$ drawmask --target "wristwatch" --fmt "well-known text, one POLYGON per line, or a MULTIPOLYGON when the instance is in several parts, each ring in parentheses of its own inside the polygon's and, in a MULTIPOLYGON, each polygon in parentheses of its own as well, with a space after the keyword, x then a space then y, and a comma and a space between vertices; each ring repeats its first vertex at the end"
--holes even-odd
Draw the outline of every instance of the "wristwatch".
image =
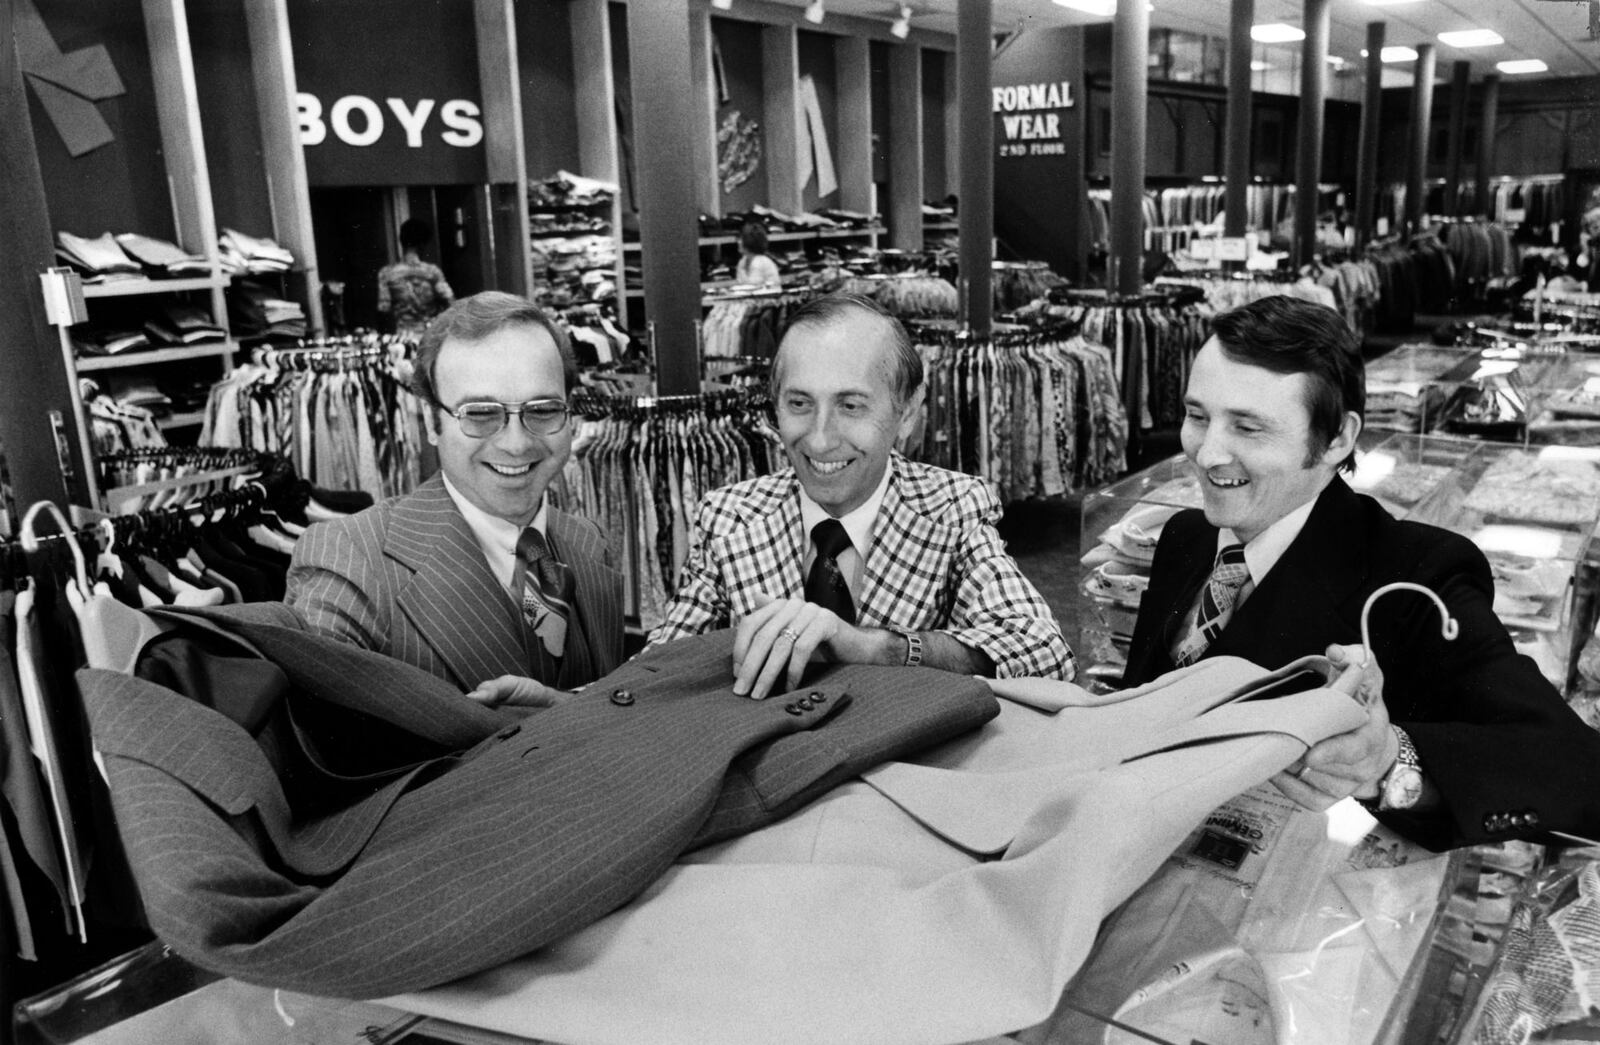
POLYGON ((1415 747, 1407 733, 1399 727, 1391 724, 1399 743, 1396 761, 1380 783, 1380 793, 1377 805, 1378 810, 1407 810, 1413 808, 1423 796, 1423 780, 1420 764, 1415 747))
POLYGON ((905 639, 907 643, 907 651, 904 666, 911 667, 921 666, 923 660, 924 644, 921 635, 913 631, 903 630, 899 632, 905 639))

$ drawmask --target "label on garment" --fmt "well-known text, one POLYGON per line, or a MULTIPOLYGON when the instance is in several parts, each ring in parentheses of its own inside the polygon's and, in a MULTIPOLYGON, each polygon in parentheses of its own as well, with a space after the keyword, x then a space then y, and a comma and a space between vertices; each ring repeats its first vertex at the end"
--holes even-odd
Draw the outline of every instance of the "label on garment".
POLYGON ((1214 809, 1177 849, 1171 859, 1174 864, 1203 874, 1224 884, 1229 891, 1246 900, 1259 880, 1268 854, 1296 806, 1269 785, 1261 785, 1214 809))

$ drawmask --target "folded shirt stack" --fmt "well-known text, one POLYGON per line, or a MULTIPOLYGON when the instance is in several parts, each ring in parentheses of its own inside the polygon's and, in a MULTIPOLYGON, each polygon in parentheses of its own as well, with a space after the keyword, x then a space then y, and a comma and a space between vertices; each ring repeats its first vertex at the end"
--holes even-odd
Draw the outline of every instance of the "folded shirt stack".
POLYGON ((223 270, 231 275, 277 273, 286 272, 292 268, 294 261, 292 253, 269 238, 251 236, 225 227, 219 239, 219 245, 223 270))
POLYGON ((306 334, 306 320, 303 308, 296 302, 285 299, 264 287, 245 280, 230 286, 227 297, 231 322, 234 333, 241 340, 282 340, 303 338, 306 334))
POLYGON ((57 234, 56 257, 77 271, 85 284, 90 285, 141 278, 144 274, 141 266, 125 252, 110 231, 91 239, 60 230, 57 234))
POLYGON ((125 253, 143 266, 148 274, 158 277, 187 278, 211 276, 213 270, 211 262, 202 255, 187 253, 173 243, 136 233, 124 233, 116 235, 115 240, 125 253))

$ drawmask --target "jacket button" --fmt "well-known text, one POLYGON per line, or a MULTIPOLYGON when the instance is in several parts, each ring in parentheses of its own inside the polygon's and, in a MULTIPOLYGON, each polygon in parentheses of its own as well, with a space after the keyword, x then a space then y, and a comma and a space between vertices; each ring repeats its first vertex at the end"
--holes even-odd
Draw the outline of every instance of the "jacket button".
POLYGON ((1531 827, 1538 827, 1540 822, 1539 816, 1536 811, 1530 810, 1525 814, 1526 826, 1531 827))
POLYGON ((509 739, 520 732, 520 725, 511 725, 500 730, 496 735, 497 739, 504 740, 509 739))
POLYGON ((795 702, 802 710, 807 711, 813 710, 815 706, 814 702, 808 697, 804 697, 795 702))
POLYGON ((797 716, 803 714, 802 708, 796 703, 790 703, 785 706, 785 711, 790 714, 797 716))
POLYGON ((628 689, 618 689, 613 692, 609 698, 611 703, 618 706, 629 706, 635 703, 635 698, 628 689))
POLYGON ((807 696, 816 704, 826 703, 827 699, 827 695, 820 691, 813 691, 807 696))

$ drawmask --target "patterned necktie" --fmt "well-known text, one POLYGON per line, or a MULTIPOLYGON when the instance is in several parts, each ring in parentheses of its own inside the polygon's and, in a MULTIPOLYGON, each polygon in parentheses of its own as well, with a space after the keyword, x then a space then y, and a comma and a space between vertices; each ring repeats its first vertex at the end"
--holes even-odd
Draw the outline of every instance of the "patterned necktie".
POLYGON ((561 657, 564 652, 575 583, 572 571, 551 553, 543 535, 530 525, 523 532, 517 543, 516 554, 521 567, 520 602, 527 623, 542 641, 547 652, 553 657, 561 657))
POLYGON ((1230 544, 1219 551, 1210 578, 1202 590, 1194 630, 1179 649, 1176 664, 1180 667, 1195 663, 1230 621, 1239 592, 1251 577, 1245 561, 1243 544, 1230 544))
POLYGON ((853 545, 844 527, 835 519, 825 519, 814 527, 811 535, 817 554, 806 580, 804 591, 806 600, 828 609, 846 623, 854 624, 856 619, 853 601, 844 577, 837 562, 837 556, 853 545))

